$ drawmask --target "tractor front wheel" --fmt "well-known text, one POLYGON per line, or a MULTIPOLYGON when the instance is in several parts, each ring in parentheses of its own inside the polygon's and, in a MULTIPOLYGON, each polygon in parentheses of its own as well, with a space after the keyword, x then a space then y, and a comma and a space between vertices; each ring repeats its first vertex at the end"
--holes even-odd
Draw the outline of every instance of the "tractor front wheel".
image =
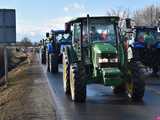
POLYGON ((41 56, 42 54, 41 58, 41 62, 42 64, 46 64, 46 55, 43 51, 42 53, 41 56))
POLYGON ((71 94, 72 100, 76 102, 85 102, 86 98, 86 86, 85 82, 86 78, 85 69, 83 65, 84 64, 79 63, 75 63, 71 65, 70 68, 70 78, 71 94))
POLYGON ((132 76, 130 80, 128 81, 127 81, 126 85, 127 93, 130 98, 132 98, 132 100, 137 101, 141 101, 143 98, 145 90, 145 86, 144 75, 143 71, 144 71, 142 67, 141 68, 142 64, 141 66, 140 62, 136 62, 132 63, 132 76))
POLYGON ((50 61, 50 71, 53 73, 58 73, 58 56, 55 54, 51 54, 50 58, 51 56, 50 61))
POLYGON ((47 68, 48 72, 52 71, 51 70, 51 66, 50 68, 51 64, 50 54, 48 54, 48 55, 47 68))
POLYGON ((68 59, 66 55, 65 56, 65 52, 63 55, 63 84, 64 92, 68 95, 72 94, 70 92, 70 67, 68 59))

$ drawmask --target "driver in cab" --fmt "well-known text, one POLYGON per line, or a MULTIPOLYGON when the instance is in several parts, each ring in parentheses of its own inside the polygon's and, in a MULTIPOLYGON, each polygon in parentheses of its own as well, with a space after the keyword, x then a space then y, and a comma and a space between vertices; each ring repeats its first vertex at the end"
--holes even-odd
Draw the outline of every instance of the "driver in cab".
POLYGON ((95 27, 93 25, 91 28, 91 34, 90 32, 91 38, 91 40, 94 41, 99 41, 100 37, 98 32, 97 32, 95 27))

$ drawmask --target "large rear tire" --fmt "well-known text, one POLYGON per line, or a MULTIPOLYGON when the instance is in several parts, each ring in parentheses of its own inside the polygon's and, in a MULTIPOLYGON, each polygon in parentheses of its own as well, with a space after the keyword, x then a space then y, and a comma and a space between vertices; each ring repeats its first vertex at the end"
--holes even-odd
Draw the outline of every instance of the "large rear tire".
POLYGON ((58 73, 58 56, 55 54, 51 54, 51 60, 50 65, 51 63, 51 68, 50 69, 52 70, 49 70, 53 73, 58 73))
POLYGON ((68 59, 66 54, 64 52, 63 54, 63 86, 65 94, 70 95, 71 94, 70 87, 70 67, 68 59))
POLYGON ((85 69, 82 63, 78 62, 80 63, 75 63, 70 66, 70 78, 71 94, 72 100, 75 102, 85 102, 86 98, 86 84, 85 82, 86 78, 85 69))
POLYGON ((46 64, 46 55, 43 51, 42 54, 42 58, 41 56, 42 61, 41 62, 42 64, 46 64))
POLYGON ((128 97, 129 95, 130 99, 131 97, 133 101, 141 101, 143 98, 145 90, 144 71, 143 69, 145 69, 141 66, 144 66, 140 63, 142 62, 137 61, 135 63, 134 61, 131 65, 132 69, 132 78, 128 81, 127 81, 126 85, 128 97))
POLYGON ((51 64, 50 54, 48 54, 48 58, 47 65, 47 71, 50 72, 51 72, 51 66, 50 68, 51 64))

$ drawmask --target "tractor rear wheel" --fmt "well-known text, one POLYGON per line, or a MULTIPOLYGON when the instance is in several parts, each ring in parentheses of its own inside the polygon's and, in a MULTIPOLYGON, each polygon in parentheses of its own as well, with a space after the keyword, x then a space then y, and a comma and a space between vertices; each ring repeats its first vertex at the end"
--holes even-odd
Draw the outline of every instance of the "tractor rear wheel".
POLYGON ((58 56, 55 54, 51 54, 50 59, 51 62, 49 63, 51 64, 50 67, 50 71, 53 73, 58 73, 58 56))
POLYGON ((68 95, 70 95, 71 94, 70 89, 70 67, 68 59, 66 55, 65 54, 64 52, 63 54, 63 84, 64 92, 68 95))
POLYGON ((70 78, 71 94, 72 100, 76 102, 85 102, 86 98, 86 86, 85 82, 86 78, 85 69, 82 63, 75 63, 71 65, 70 68, 70 78))
POLYGON ((44 55, 46 55, 43 51, 42 53, 41 56, 42 54, 41 58, 41 62, 42 64, 46 64, 46 56, 44 55))
POLYGON ((145 68, 142 68, 143 64, 142 66, 140 62, 135 62, 133 63, 132 64, 132 76, 131 80, 127 81, 126 85, 127 91, 128 96, 131 98, 133 99, 131 100, 137 101, 141 101, 143 98, 145 90, 144 74, 144 70, 143 69, 145 68))
POLYGON ((51 70, 50 65, 51 67, 51 63, 50 54, 48 54, 48 55, 47 68, 48 72, 52 71, 51 70))

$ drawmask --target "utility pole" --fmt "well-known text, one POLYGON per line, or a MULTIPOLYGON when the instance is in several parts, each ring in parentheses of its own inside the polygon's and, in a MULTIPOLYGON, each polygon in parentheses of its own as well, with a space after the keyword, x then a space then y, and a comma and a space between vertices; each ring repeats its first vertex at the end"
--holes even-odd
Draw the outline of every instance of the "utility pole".
POLYGON ((152 11, 153 13, 152 7, 151 5, 151 11, 150 9, 151 17, 150 15, 151 19, 151 24, 149 25, 153 26, 153 16, 152 11))
POLYGON ((5 67, 4 65, 5 69, 5 84, 7 88, 8 80, 8 57, 7 46, 5 44, 4 49, 4 61, 5 67))

